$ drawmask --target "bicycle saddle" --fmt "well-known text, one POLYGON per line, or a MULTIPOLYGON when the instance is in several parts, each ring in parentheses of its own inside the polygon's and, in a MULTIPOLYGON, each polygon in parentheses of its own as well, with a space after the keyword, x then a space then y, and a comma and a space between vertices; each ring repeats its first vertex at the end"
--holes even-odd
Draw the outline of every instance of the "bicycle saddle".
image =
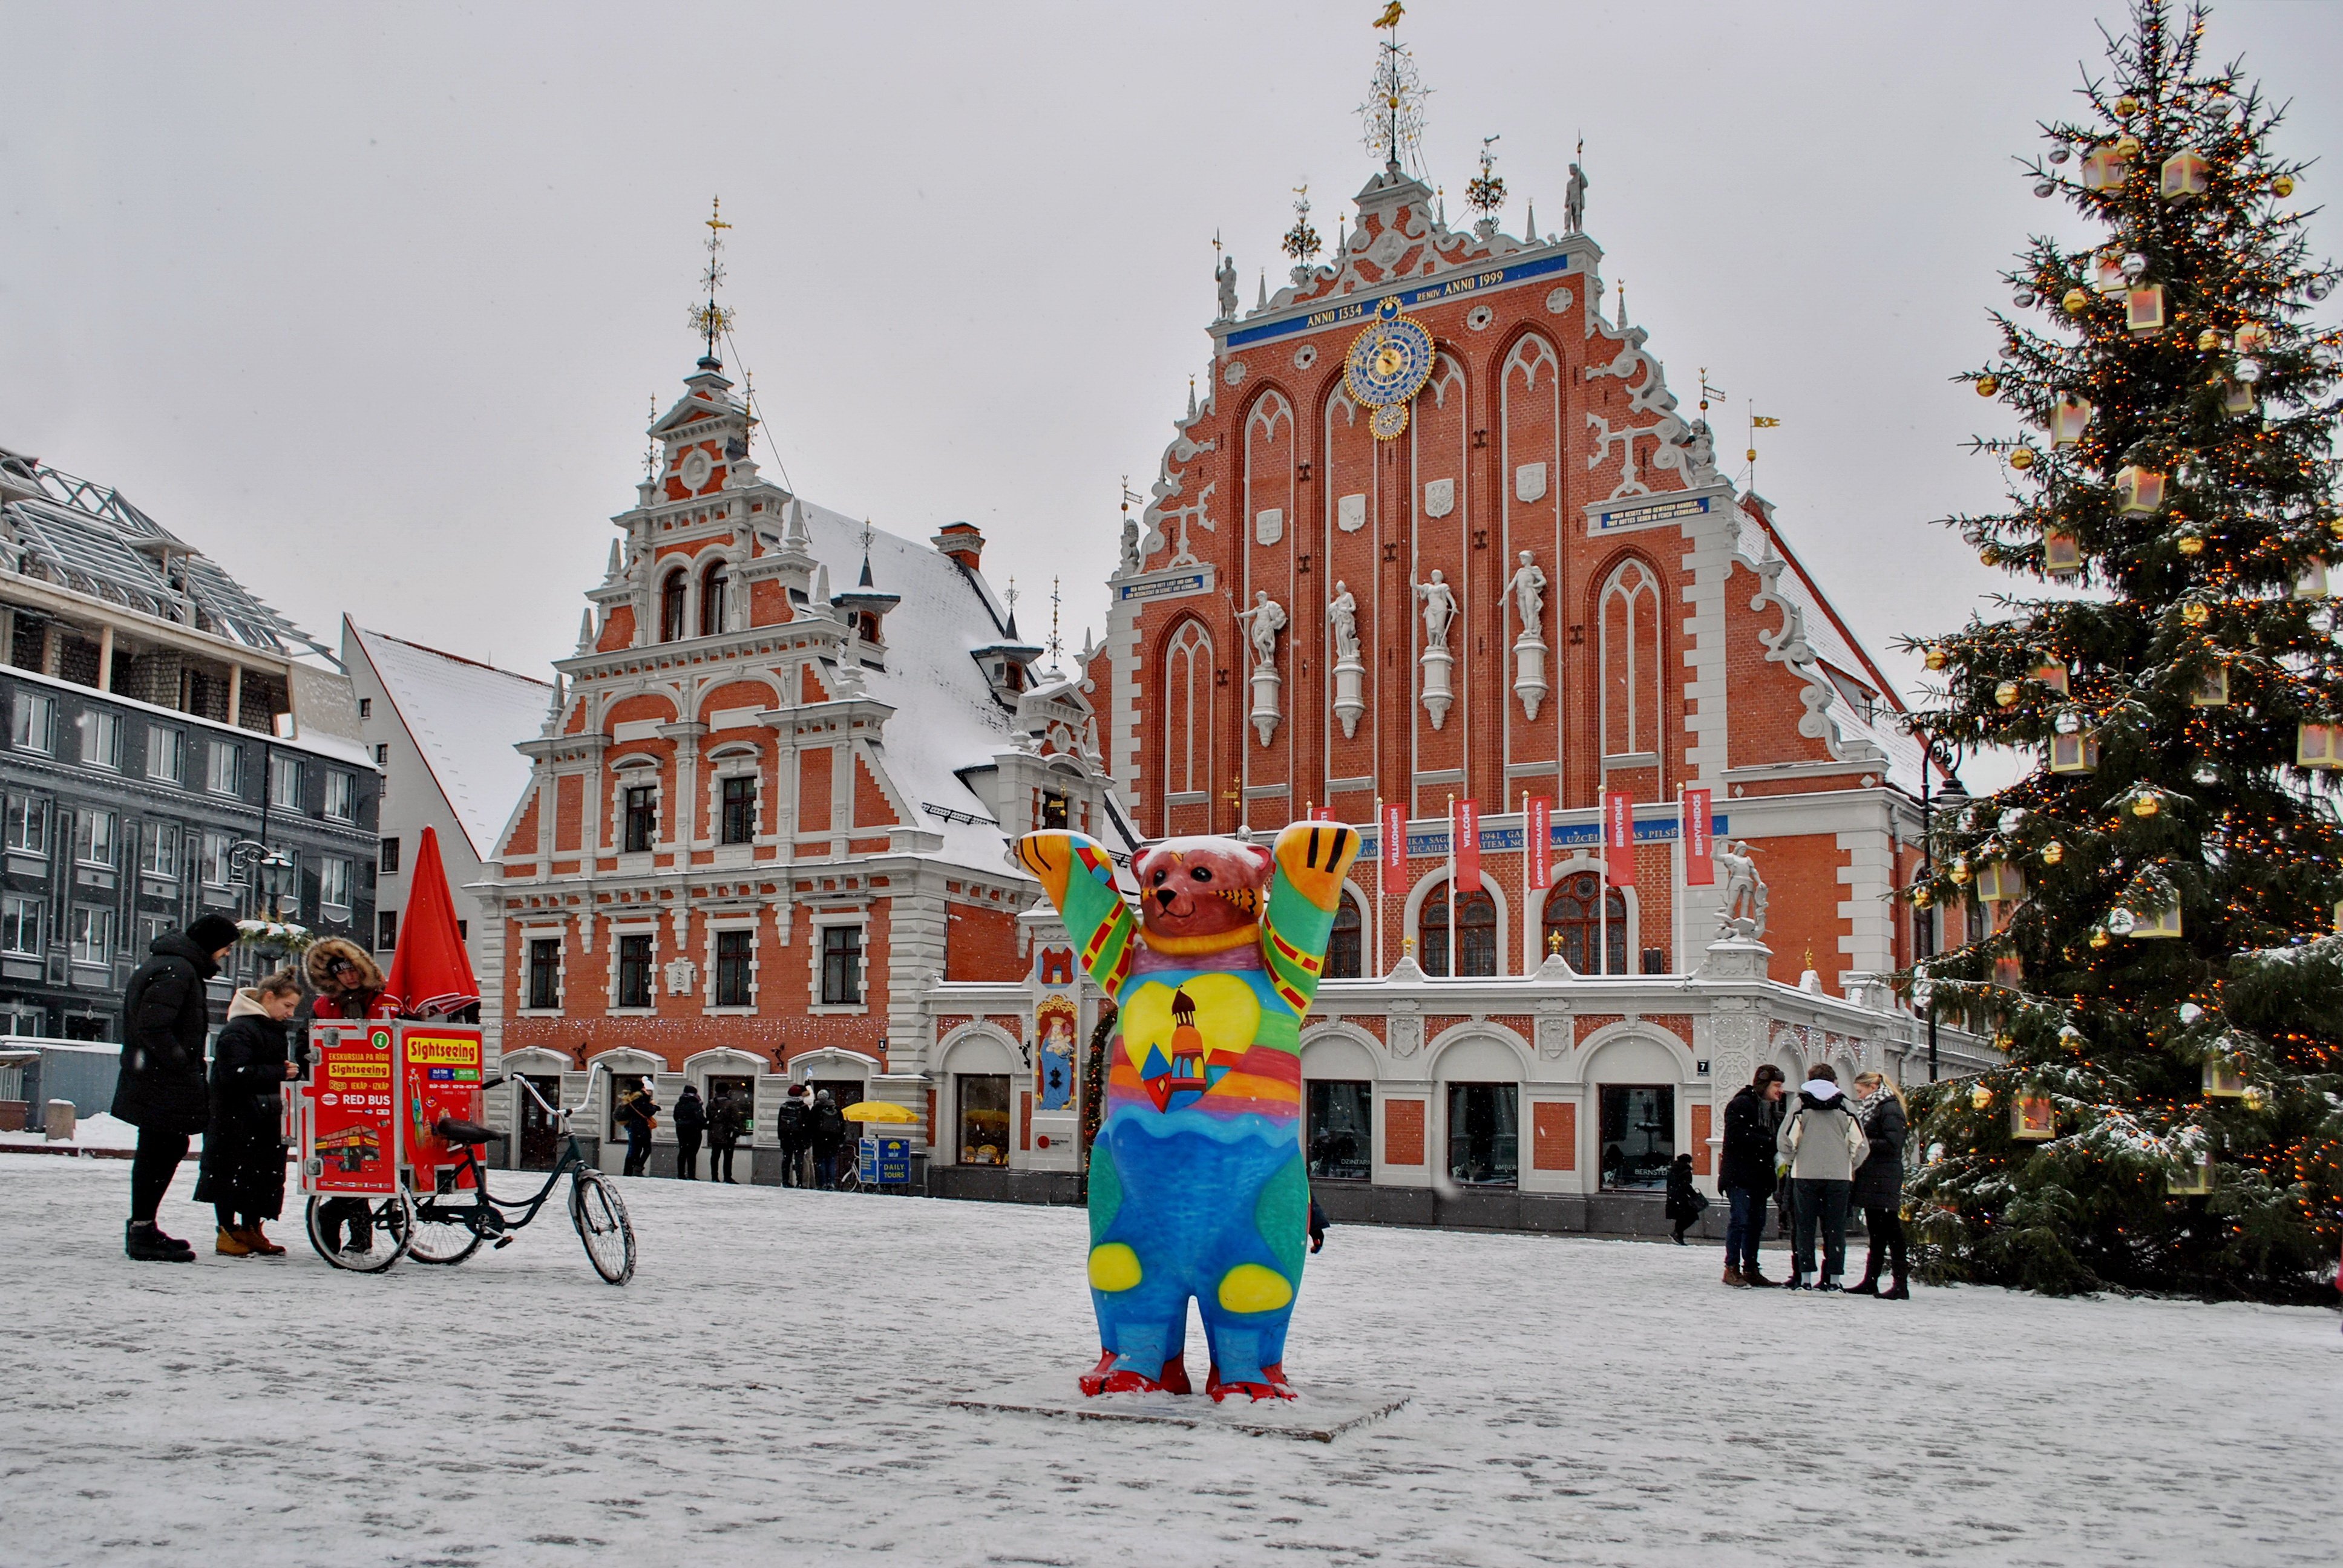
POLYGON ((443 1141, 458 1145, 478 1145, 502 1139, 507 1135, 499 1131, 476 1123, 443 1117, 435 1123, 433 1131, 443 1141))

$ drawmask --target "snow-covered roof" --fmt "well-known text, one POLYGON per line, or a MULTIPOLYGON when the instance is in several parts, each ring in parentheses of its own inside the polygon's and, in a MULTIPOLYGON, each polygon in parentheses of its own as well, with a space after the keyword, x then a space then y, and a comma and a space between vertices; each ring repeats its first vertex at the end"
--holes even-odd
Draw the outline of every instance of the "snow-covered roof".
MULTIPOLYGON (((863 670, 869 696, 895 709, 878 748, 888 775, 915 817, 908 825, 943 835, 941 859, 996 874, 1003 869, 1004 838, 987 801, 960 775, 988 766, 1016 741, 1011 716, 996 699, 973 653, 1004 641, 1006 614, 982 578, 932 548, 871 528, 868 538, 873 588, 901 598, 883 618, 883 668, 863 670)), ((810 503, 802 503, 815 558, 839 584, 858 580, 863 555, 864 522, 810 503)))
MULTIPOLYGON (((1906 710, 1900 695, 1841 619, 1782 536, 1778 524, 1754 515, 1751 505, 1734 509, 1740 526, 1737 552, 1754 565, 1772 557, 1785 562, 1775 591, 1798 611, 1805 640, 1830 679, 1827 715, 1845 742, 1868 742, 1887 757, 1886 779, 1895 787, 1917 794, 1923 775, 1923 749, 1898 720, 1906 710), (1851 683, 1874 694, 1867 699, 1849 689, 1851 683)), ((1753 496, 1754 507, 1771 513, 1769 504, 1753 496)))
POLYGON ((531 760, 515 748, 538 733, 552 697, 551 684, 350 624, 347 628, 376 675, 478 859, 492 858, 508 817, 529 784, 531 760))

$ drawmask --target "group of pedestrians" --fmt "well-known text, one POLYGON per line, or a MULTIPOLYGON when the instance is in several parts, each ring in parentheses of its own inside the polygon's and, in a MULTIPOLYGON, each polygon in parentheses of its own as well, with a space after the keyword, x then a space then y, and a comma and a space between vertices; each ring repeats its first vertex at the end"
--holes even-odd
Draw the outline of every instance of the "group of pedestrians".
POLYGON ((1908 1113, 1898 1087, 1877 1071, 1858 1073, 1850 1102, 1829 1064, 1815 1064, 1792 1097, 1781 1068, 1765 1063, 1726 1106, 1719 1185, 1730 1203, 1723 1283, 1738 1288, 1774 1286, 1908 1300, 1906 1241, 1901 1212, 1908 1113), (1766 1278, 1758 1265, 1767 1200, 1782 1194, 1793 1237, 1792 1274, 1785 1282, 1766 1278), (1843 1285, 1849 1207, 1861 1207, 1870 1241, 1866 1266, 1859 1283, 1843 1285))
MULTIPOLYGON (((791 1085, 775 1115, 775 1135, 781 1157, 782 1186, 835 1190, 850 1154, 849 1123, 829 1090, 811 1091, 802 1084, 791 1085)), ((674 1104, 678 1178, 695 1181, 703 1139, 710 1151, 709 1181, 736 1183, 734 1160, 739 1142, 753 1136, 753 1108, 746 1092, 729 1088, 707 1103, 696 1085, 686 1083, 674 1104)), ((660 1107, 648 1079, 630 1082, 619 1094, 616 1116, 628 1143, 621 1175, 646 1176, 660 1107)))

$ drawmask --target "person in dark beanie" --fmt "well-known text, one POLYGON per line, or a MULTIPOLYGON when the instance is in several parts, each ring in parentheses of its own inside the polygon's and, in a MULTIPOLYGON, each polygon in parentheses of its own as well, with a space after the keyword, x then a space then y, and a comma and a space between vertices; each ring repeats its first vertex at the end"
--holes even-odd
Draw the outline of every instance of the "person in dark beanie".
POLYGON ((804 1162, 811 1134, 811 1118, 807 1088, 802 1084, 792 1084, 776 1113, 776 1134, 782 1154, 782 1184, 786 1187, 803 1187, 809 1184, 804 1162))
POLYGON ((159 1205, 187 1151, 190 1137, 206 1130, 211 1111, 204 1053, 210 1015, 206 982, 215 976, 240 934, 234 920, 207 913, 181 931, 166 932, 152 940, 149 958, 132 977, 125 992, 125 1045, 111 1113, 140 1130, 131 1169, 131 1214, 126 1229, 125 1253, 135 1261, 192 1261, 195 1253, 189 1243, 164 1233, 155 1222, 159 1205))
POLYGON ((1678 1153, 1672 1162, 1667 1179, 1664 1213, 1672 1222, 1672 1240, 1679 1246, 1684 1245, 1684 1234, 1689 1228, 1697 1222, 1709 1201, 1695 1188, 1692 1157, 1689 1153, 1678 1153))
MULTIPOLYGON (((696 1180, 698 1156, 709 1120, 706 1107, 696 1084, 686 1082, 673 1108, 678 1146, 678 1179, 696 1180)), ((711 1167, 711 1181, 717 1175, 711 1167)))
POLYGON ((1775 1191, 1776 1177, 1775 1109, 1785 1091, 1785 1076, 1780 1068, 1770 1063, 1759 1066, 1751 1082, 1737 1091, 1727 1103, 1718 1181, 1730 1204, 1726 1234, 1726 1254, 1722 1282, 1729 1286, 1767 1287, 1776 1283, 1760 1272, 1759 1251, 1765 1219, 1766 1200, 1775 1191))

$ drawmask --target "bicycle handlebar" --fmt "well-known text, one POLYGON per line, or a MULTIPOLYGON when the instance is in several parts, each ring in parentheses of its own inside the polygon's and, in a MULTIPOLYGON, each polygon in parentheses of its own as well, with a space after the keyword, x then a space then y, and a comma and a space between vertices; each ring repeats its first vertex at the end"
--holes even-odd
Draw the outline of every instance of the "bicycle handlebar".
POLYGON ((589 1066, 585 1098, 575 1107, 561 1106, 548 1101, 526 1075, 513 1079, 546 1113, 560 1120, 566 1131, 568 1118, 586 1110, 590 1103, 594 1089, 594 1076, 609 1070, 605 1064, 597 1061, 589 1066))

